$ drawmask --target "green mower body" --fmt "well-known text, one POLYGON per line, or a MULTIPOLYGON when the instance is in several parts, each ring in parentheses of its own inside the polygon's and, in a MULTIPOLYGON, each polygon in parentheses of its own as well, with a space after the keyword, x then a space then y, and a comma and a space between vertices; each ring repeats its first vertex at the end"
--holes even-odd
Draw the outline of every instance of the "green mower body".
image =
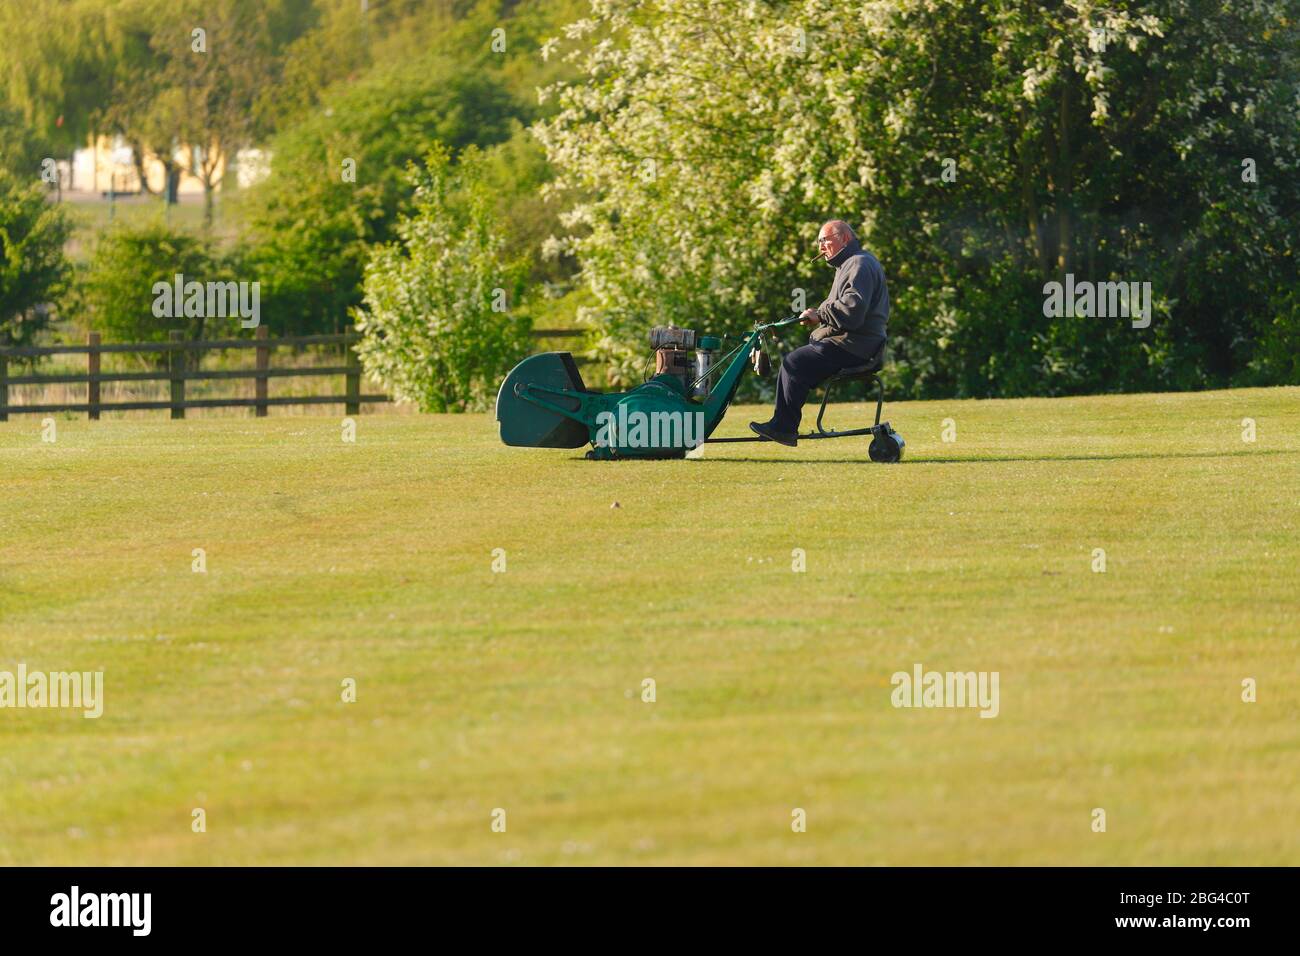
MULTIPOLYGON (((530 356, 518 364, 503 381, 495 404, 502 442, 510 446, 577 449, 589 444, 588 459, 679 459, 710 439, 734 398, 742 373, 760 344, 763 332, 800 321, 797 316, 780 321, 756 326, 735 349, 727 365, 712 368, 694 381, 672 372, 660 373, 628 391, 603 393, 586 387, 570 352, 551 352, 530 356), (707 381, 717 378, 710 389, 707 381)), ((878 423, 873 428, 831 433, 818 427, 819 434, 800 437, 825 438, 891 431, 887 422, 882 426, 878 423)), ((669 328, 669 332, 688 335, 693 346, 694 332, 669 328)), ((897 455, 879 459, 873 443, 872 460, 897 460, 897 455)), ((750 441, 758 438, 726 438, 712 441, 750 441)), ((701 342, 718 342, 705 336, 701 342)))
POLYGON ((679 375, 660 374, 625 392, 601 393, 586 388, 570 352, 553 352, 530 356, 513 369, 499 389, 495 411, 503 443, 516 446, 577 448, 590 443, 589 459, 639 458, 660 459, 683 458, 689 450, 704 443, 721 421, 734 394, 747 359, 770 324, 751 331, 730 364, 720 372, 716 386, 703 398, 692 397, 679 375))
POLYGON ((577 448, 591 444, 591 459, 635 458, 681 458, 708 437, 707 403, 689 397, 678 376, 661 374, 626 392, 603 393, 586 389, 570 353, 554 352, 531 356, 513 370, 502 385, 495 409, 503 443, 516 446, 577 448))

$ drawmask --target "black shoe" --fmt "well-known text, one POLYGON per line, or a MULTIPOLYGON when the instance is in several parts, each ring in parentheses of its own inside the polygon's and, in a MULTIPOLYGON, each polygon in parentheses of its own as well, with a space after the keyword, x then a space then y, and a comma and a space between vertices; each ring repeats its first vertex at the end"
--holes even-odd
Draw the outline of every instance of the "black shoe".
POLYGON ((770 423, 751 422, 749 427, 757 434, 766 439, 779 443, 788 447, 796 447, 798 438, 797 433, 787 433, 774 430, 770 423))

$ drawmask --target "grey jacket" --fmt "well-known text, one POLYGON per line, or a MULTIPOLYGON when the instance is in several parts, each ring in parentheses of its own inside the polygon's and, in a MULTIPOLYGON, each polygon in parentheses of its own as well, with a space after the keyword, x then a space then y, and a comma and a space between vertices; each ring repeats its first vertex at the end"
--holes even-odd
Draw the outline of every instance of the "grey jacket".
POLYGON ((853 239, 835 256, 827 260, 836 270, 830 294, 816 309, 822 323, 811 333, 810 340, 830 342, 865 360, 870 357, 885 338, 890 304, 884 271, 878 260, 863 249, 857 239, 853 239))

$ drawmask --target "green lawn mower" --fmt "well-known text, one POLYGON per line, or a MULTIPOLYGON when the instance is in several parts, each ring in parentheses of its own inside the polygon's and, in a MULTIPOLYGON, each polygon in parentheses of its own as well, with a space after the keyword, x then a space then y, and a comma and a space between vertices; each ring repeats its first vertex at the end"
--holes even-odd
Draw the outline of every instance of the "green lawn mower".
MULTIPOLYGON (((717 336, 697 336, 693 330, 659 326, 651 330, 650 342, 656 356, 656 373, 641 385, 624 392, 603 393, 586 388, 570 352, 550 352, 530 356, 517 365, 503 381, 495 404, 502 442, 510 446, 562 448, 592 447, 585 456, 591 460, 684 458, 688 451, 705 443, 764 441, 761 437, 711 438, 731 404, 746 366, 751 364, 760 375, 770 371, 770 360, 761 347, 763 333, 800 322, 798 315, 754 327, 736 347, 719 358, 722 342, 717 336)), ((905 443, 888 422, 880 423, 884 389, 877 374, 883 363, 883 342, 875 355, 861 365, 841 371, 827 380, 814 431, 799 435, 800 441, 871 435, 868 453, 873 462, 898 462, 905 443), (823 428, 822 418, 833 386, 839 382, 863 380, 878 398, 873 426, 838 431, 823 428)))

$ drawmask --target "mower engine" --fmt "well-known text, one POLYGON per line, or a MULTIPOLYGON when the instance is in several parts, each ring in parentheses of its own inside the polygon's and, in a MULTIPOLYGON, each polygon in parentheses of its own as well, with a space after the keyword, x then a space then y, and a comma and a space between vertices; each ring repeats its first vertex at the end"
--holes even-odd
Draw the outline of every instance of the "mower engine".
POLYGON ((671 326, 655 326, 650 333, 650 343, 656 354, 655 375, 668 374, 679 380, 686 395, 699 398, 707 398, 710 389, 709 379, 721 340, 712 336, 697 337, 694 330, 678 328, 671 326))

